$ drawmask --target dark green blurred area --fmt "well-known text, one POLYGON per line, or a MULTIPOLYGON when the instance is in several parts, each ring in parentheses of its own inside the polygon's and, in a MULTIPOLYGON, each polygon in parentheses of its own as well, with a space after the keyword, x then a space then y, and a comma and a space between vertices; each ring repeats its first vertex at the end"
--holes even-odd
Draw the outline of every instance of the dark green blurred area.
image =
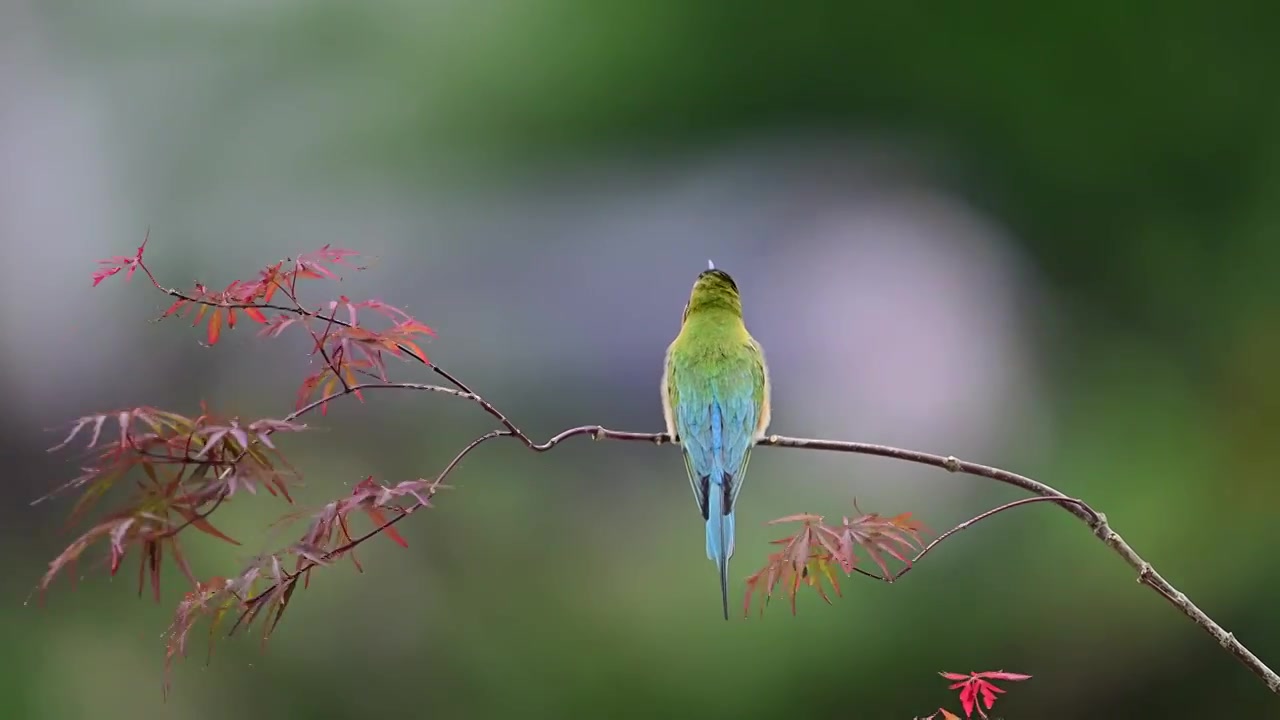
MULTIPOLYGON (((332 177, 416 187, 521 188, 606 157, 644 169, 655 158, 699 157, 759 136, 832 137, 903 148, 934 184, 1000 222, 1043 286, 1027 313, 1053 441, 1045 453, 1010 421, 999 447, 973 459, 1024 472, 1096 505, 1149 562, 1267 662, 1280 665, 1280 565, 1269 550, 1280 533, 1275 449, 1280 422, 1280 96, 1275 91, 1277 11, 1262 5, 1140 4, 804 4, 752 10, 738 3, 536 1, 468 4, 314 2, 269 9, 49 3, 31 14, 80 78, 107 64, 111 88, 127 88, 132 67, 175 57, 170 71, 138 70, 194 110, 132 145, 130 224, 158 215, 166 223, 170 278, 243 275, 293 249, 255 240, 212 240, 194 208, 230 174, 237 140, 264 119, 248 111, 285 87, 324 88, 279 99, 326 131, 279 176, 300 194, 332 177)), ((777 602, 762 619, 720 621, 714 581, 674 449, 581 441, 541 457, 496 443, 465 463, 435 509, 402 523, 410 551, 379 540, 361 548, 364 575, 332 567, 300 594, 263 655, 254 639, 223 640, 206 670, 200 634, 166 705, 161 701, 162 631, 183 589, 177 572, 160 606, 133 597, 132 562, 114 583, 90 572, 74 593, 59 583, 42 611, 19 604, 67 538, 55 532, 62 508, 25 504, 75 471, 28 419, 8 416, 3 447, 15 470, 2 514, 10 567, 3 582, 0 718, 445 717, 839 717, 904 719, 959 705, 935 672, 1004 669, 1036 676, 1009 689, 995 709, 1009 718, 1276 717, 1280 701, 1211 639, 1146 588, 1078 523, 1051 507, 1026 507, 964 533, 893 587, 850 579, 833 607, 806 593, 794 618, 777 602)), ((332 409, 324 432, 288 441, 292 459, 307 473, 306 503, 325 502, 371 471, 394 479, 430 473, 490 423, 475 409, 436 398, 382 396, 332 409)), ((659 344, 625 385, 585 358, 524 364, 515 338, 510 357, 452 365, 460 347, 508 329, 454 327, 427 350, 540 438, 569 425, 598 422, 630 430, 658 430, 659 344)), ((189 348, 186 327, 136 326, 145 344, 119 370, 130 395, 85 396, 80 413, 129 402, 190 406, 215 397, 248 413, 283 414, 298 374, 297 356, 236 337, 225 350, 283 369, 260 384, 189 348)), ((838 515, 849 495, 766 488, 801 462, 793 451, 763 450, 752 461, 750 544, 741 543, 733 565, 740 578, 760 563, 771 517, 812 510, 838 515)), ((190 551, 207 574, 229 574, 255 552, 293 539, 260 530, 286 509, 268 498, 235 503, 221 528, 246 543, 239 549, 200 543, 190 551)), ((440 275, 484 272, 446 237, 407 229, 374 273, 418 262, 440 275)), ((413 284, 377 291, 388 303, 421 298, 425 323, 448 322, 452 304, 515 307, 539 285, 436 299, 413 284)), ((971 493, 919 511, 936 531, 1015 496, 974 479, 971 493)), ((684 297, 672 294, 618 317, 617 334, 653 320, 664 335, 684 297)), ((97 237, 92 254, 62 260, 79 284, 96 258, 129 251, 135 238, 97 237)), ((144 325, 156 297, 104 315, 81 309, 79 322, 144 325)), ((881 460, 828 457, 824 470, 863 479, 887 468, 881 460)), ((970 482, 923 468, 909 472, 921 492, 970 482)), ((805 407, 778 395, 780 434, 804 424, 805 407)), ((917 505, 858 489, 863 508, 895 513, 917 505)), ((772 258, 807 251, 775 241, 752 246, 766 275, 772 258)), ((549 267, 574 263, 580 249, 548 243, 539 249, 549 267)), ((163 106, 116 110, 148 128, 163 106)), ((91 297, 145 296, 137 281, 91 297)), ((818 435, 884 441, 818 427, 818 435)))

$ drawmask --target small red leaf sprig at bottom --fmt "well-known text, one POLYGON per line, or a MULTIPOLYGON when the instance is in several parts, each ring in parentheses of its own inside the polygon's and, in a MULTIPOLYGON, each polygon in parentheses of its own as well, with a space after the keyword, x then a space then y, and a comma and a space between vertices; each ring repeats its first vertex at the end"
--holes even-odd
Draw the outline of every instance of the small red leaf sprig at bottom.
POLYGON ((966 718, 971 717, 975 710, 981 718, 988 718, 983 709, 991 710, 995 702, 997 695, 1006 691, 994 685, 991 680, 1008 681, 1023 681, 1031 678, 1031 675, 1001 671, 972 672, 967 675, 958 673, 940 672, 939 675, 954 682, 948 689, 960 691, 959 698, 966 718))

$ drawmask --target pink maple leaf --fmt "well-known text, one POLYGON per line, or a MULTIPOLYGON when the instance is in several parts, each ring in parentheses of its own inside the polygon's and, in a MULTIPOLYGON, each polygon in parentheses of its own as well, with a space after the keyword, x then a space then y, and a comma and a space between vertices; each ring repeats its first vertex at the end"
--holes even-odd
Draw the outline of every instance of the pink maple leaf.
POLYGON ((117 256, 97 261, 101 267, 92 274, 92 285, 95 287, 105 279, 118 273, 127 268, 126 281, 130 280, 134 272, 141 264, 145 246, 149 237, 149 230, 148 230, 141 245, 137 249, 135 256, 117 256))
POLYGON ((948 689, 960 690, 959 698, 966 717, 971 717, 975 709, 981 717, 987 718, 983 708, 990 710, 994 705, 997 694, 1005 691, 991 683, 990 680, 1019 681, 1030 679, 1030 675, 1000 671, 988 671, 984 672, 972 672, 968 675, 946 672, 939 673, 942 677, 955 682, 948 689))

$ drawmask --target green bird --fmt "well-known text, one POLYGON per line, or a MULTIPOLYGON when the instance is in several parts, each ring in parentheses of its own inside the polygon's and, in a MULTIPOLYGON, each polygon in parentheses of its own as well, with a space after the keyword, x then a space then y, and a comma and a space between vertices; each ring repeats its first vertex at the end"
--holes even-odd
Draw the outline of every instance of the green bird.
POLYGON ((753 445, 763 437, 770 420, 770 385, 763 351, 745 327, 739 290, 732 277, 709 262, 709 268, 698 276, 684 311, 681 330, 667 350, 661 392, 667 434, 681 445, 689 480, 705 525, 707 555, 719 569, 724 617, 728 619, 728 562, 734 551, 734 511, 753 445))

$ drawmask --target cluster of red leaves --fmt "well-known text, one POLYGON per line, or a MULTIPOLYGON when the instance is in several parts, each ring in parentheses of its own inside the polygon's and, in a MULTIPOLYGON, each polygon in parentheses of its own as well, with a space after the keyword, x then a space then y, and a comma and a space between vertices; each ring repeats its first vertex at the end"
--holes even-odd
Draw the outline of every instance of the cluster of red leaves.
MULTIPOLYGON (((325 361, 322 367, 304 379, 296 398, 296 408, 304 407, 316 391, 320 390, 322 416, 327 413, 327 398, 332 397, 340 384, 345 389, 359 384, 357 376, 361 375, 382 382, 388 382, 385 356, 389 355, 403 360, 412 359, 426 364, 429 360, 416 341, 417 336, 433 337, 435 332, 402 310, 377 300, 354 302, 344 296, 331 303, 325 316, 319 321, 326 325, 321 332, 307 326, 314 342, 312 355, 319 354, 325 361), (359 312, 363 308, 381 317, 389 326, 373 330, 361 324, 359 312)), ((291 324, 311 321, 314 316, 293 314, 276 317, 262 332, 276 336, 291 324)), ((363 398, 357 389, 354 394, 363 402, 363 398)))
POLYGON ((274 432, 303 430, 304 426, 269 418, 247 423, 213 414, 206 408, 195 418, 149 406, 80 417, 62 443, 50 449, 58 451, 87 433, 86 458, 80 474, 45 497, 72 490, 81 492, 68 523, 81 519, 112 489, 126 486, 132 496, 122 509, 106 514, 52 561, 39 586, 42 595, 59 573, 75 566, 86 550, 100 540, 108 546, 106 561, 113 577, 129 551, 136 547, 140 552, 139 593, 149 574, 154 593, 158 600, 161 560, 167 550, 190 581, 196 583, 180 547, 178 534, 188 526, 227 542, 236 543, 208 522, 207 516, 219 505, 242 490, 254 493, 261 487, 290 501, 287 482, 294 474, 269 437, 274 432), (103 437, 109 423, 111 440, 103 437))
MULTIPOLYGON (((296 306, 297 282, 302 279, 339 279, 331 267, 347 266, 359 270, 350 260, 357 252, 325 246, 318 250, 300 255, 295 261, 282 260, 261 270, 252 280, 236 280, 220 291, 213 291, 198 282, 190 292, 172 293, 178 297, 161 317, 194 315, 193 327, 207 320, 206 339, 209 345, 217 344, 223 326, 234 329, 237 319, 237 311, 241 311, 257 323, 268 326, 263 332, 269 331, 271 325, 262 310, 273 308, 289 311, 291 316, 303 308, 296 306), (271 305, 278 292, 294 303, 295 307, 271 305)), ((318 315, 319 311, 310 314, 318 315)))
MULTIPOLYGON (((985 711, 993 708, 997 694, 1006 692, 993 684, 991 680, 1012 681, 1022 681, 1032 678, 1030 675, 1000 671, 985 671, 966 674, 943 672, 938 673, 943 677, 954 682, 948 689, 961 691, 959 697, 966 719, 976 711, 981 718, 988 718, 985 711)), ((937 712, 920 720, 959 720, 959 716, 940 707, 937 712)))
MULTIPOLYGON (((442 486, 436 481, 421 479, 401 482, 393 486, 380 485, 370 476, 360 481, 349 496, 330 502, 312 515, 306 532, 299 542, 290 547, 287 551, 298 557, 296 570, 306 572, 306 585, 310 582, 310 568, 325 564, 338 557, 349 554, 357 570, 364 571, 355 555, 353 543, 358 539, 350 532, 349 518, 352 513, 361 512, 370 519, 376 531, 380 531, 399 546, 407 548, 408 544, 387 518, 386 511, 401 515, 430 506, 430 499, 442 486), (416 503, 405 507, 395 501, 410 496, 416 503)), ((298 519, 296 515, 284 519, 298 519)))
POLYGON ((329 503, 314 514, 303 538, 284 550, 258 559, 236 577, 196 582, 179 549, 177 533, 189 526, 228 542, 236 542, 211 525, 207 516, 242 489, 254 493, 259 486, 290 501, 287 478, 297 477, 268 438, 275 431, 304 429, 291 421, 314 408, 327 412, 327 401, 349 392, 360 398, 358 375, 387 383, 386 356, 429 363, 418 342, 435 333, 406 312, 375 299, 355 303, 344 295, 326 305, 308 307, 298 297, 298 283, 305 279, 342 280, 336 273, 343 267, 358 270, 355 251, 328 246, 267 266, 249 280, 237 280, 216 292, 199 282, 188 292, 162 287, 143 261, 146 238, 134 255, 103 259, 93 277, 94 286, 126 269, 126 280, 140 269, 157 289, 175 299, 161 317, 194 317, 193 327, 206 322, 204 337, 211 347, 242 315, 262 326, 260 336, 277 337, 296 324, 312 337, 312 355, 323 358, 322 368, 305 378, 297 395, 296 411, 283 420, 260 420, 245 426, 235 419, 215 418, 206 411, 196 419, 147 407, 80 418, 59 449, 84 432, 92 433, 87 446, 94 458, 82 474, 51 494, 71 489, 84 491, 72 514, 77 519, 132 470, 141 469, 139 489, 126 508, 105 517, 53 561, 39 588, 43 591, 62 570, 73 565, 94 541, 107 540, 112 575, 131 546, 142 547, 144 580, 148 569, 158 597, 160 558, 166 547, 194 587, 180 605, 170 628, 166 662, 184 654, 189 630, 201 617, 211 618, 211 634, 229 610, 239 611, 238 627, 267 612, 264 640, 279 621, 300 576, 310 580, 310 569, 349 554, 358 569, 355 546, 381 531, 400 546, 408 545, 392 525, 402 516, 426 506, 439 487, 438 481, 415 480, 387 487, 365 477, 348 497, 329 503), (368 516, 375 528, 363 536, 352 537, 349 516, 354 512, 368 516), (120 427, 119 441, 99 446, 104 427, 113 420, 120 427), (370 316, 377 322, 372 326, 362 322, 370 316), (400 504, 408 496, 416 503, 400 504))
MULTIPOLYGON (((264 624, 262 640, 266 641, 284 614, 300 577, 309 585, 311 570, 349 555, 358 570, 363 570, 355 556, 355 546, 381 532, 404 548, 408 544, 392 525, 396 519, 431 505, 430 500, 442 486, 437 481, 420 479, 389 485, 378 484, 371 476, 359 481, 349 496, 326 504, 312 514, 306 531, 298 541, 281 551, 258 558, 234 578, 216 577, 196 585, 183 599, 166 634, 166 675, 171 668, 173 660, 186 656, 189 633, 203 618, 209 621, 209 650, 211 654, 217 629, 229 611, 235 610, 238 618, 231 632, 242 626, 249 627, 259 616, 269 618, 264 624), (356 536, 350 532, 350 515, 363 512, 375 526, 364 535, 356 536), (292 571, 284 569, 291 558, 295 567, 292 571), (409 497, 413 504, 402 504, 409 497), (387 512, 396 516, 388 520, 387 512)), ((299 520, 304 514, 294 513, 283 520, 299 520)))
MULTIPOLYGON (((296 411, 285 420, 260 420, 248 425, 203 414, 196 419, 147 407, 79 419, 60 449, 91 428, 90 449, 97 451, 94 463, 56 492, 83 489, 72 518, 81 515, 132 469, 141 468, 146 478, 139 498, 93 527, 50 564, 42 589, 65 567, 75 562, 95 539, 110 538, 112 574, 132 542, 141 544, 158 569, 160 548, 168 543, 189 579, 189 571, 177 548, 177 532, 188 525, 234 543, 210 524, 206 516, 240 489, 263 487, 290 500, 285 477, 295 475, 267 437, 276 430, 304 428, 291 420, 317 406, 323 414, 330 399, 349 392, 359 397, 357 374, 388 383, 386 356, 429 362, 417 341, 435 333, 404 311, 377 300, 354 302, 345 296, 311 310, 297 296, 301 279, 339 279, 339 268, 365 269, 353 263, 357 252, 329 246, 269 265, 247 281, 234 281, 218 292, 198 282, 189 292, 162 287, 143 260, 146 239, 133 255, 99 260, 100 269, 93 273, 93 286, 126 269, 125 279, 140 269, 157 289, 176 299, 160 317, 185 316, 205 325, 205 339, 211 346, 243 315, 262 325, 260 334, 276 338, 292 325, 300 325, 312 338, 312 356, 323 356, 324 365, 301 382, 296 411), (119 441, 99 448, 102 429, 113 417, 120 428, 119 441), (361 309, 376 317, 384 328, 362 324, 361 309), (319 388, 320 400, 309 402, 319 388)), ((405 541, 388 523, 386 511, 406 512, 393 498, 412 494, 422 507, 437 487, 422 480, 385 488, 366 477, 349 497, 329 504, 314 520, 305 538, 287 551, 298 558, 295 572, 310 568, 354 548, 347 520, 350 511, 360 510, 399 544, 405 541), (333 544, 339 536, 352 548, 341 548, 333 544)), ((281 578, 279 571, 266 565, 249 570, 236 579, 197 583, 179 615, 191 614, 191 603, 215 602, 223 592, 246 598, 257 577, 281 578)))
POLYGON ((116 256, 98 261, 99 269, 92 273, 92 285, 95 287, 105 279, 118 273, 127 268, 126 281, 131 280, 133 273, 142 266, 142 258, 149 236, 149 231, 133 256, 116 256))
MULTIPOLYGON (((234 328, 240 312, 263 326, 258 334, 276 338, 293 325, 304 327, 313 340, 312 356, 319 355, 325 360, 320 369, 305 378, 297 394, 296 408, 304 407, 317 390, 321 390, 321 414, 327 414, 327 398, 334 396, 340 384, 344 390, 358 384, 358 374, 387 383, 386 355, 427 363, 428 359, 417 342, 420 337, 434 337, 434 331, 403 310, 375 299, 354 302, 345 295, 323 307, 307 309, 298 298, 299 279, 342 279, 333 271, 343 266, 359 270, 364 268, 351 263, 357 252, 327 246, 266 267, 252 280, 236 280, 220 291, 212 291, 198 282, 190 292, 165 291, 177 298, 161 317, 194 316, 193 327, 207 320, 205 338, 209 345, 217 344, 223 327, 234 328), (360 310, 368 311, 381 318, 383 326, 374 328, 361 323, 360 310), (287 300, 289 305, 272 304, 280 298, 287 300), (279 311, 269 319, 264 310, 279 311)), ((141 267, 141 247, 136 259, 120 258, 101 262, 113 264, 125 259, 141 267)))
POLYGON ((764 596, 759 609, 762 613, 780 584, 785 588, 790 597, 792 614, 796 613, 796 598, 801 582, 813 587, 827 604, 831 602, 823 586, 824 577, 838 595, 842 594, 834 571, 838 567, 846 576, 855 571, 890 581, 895 576, 889 571, 886 555, 910 567, 911 561, 903 552, 913 554, 924 546, 919 534, 926 529, 908 513, 889 518, 872 513, 851 518, 846 516, 839 525, 827 525, 821 515, 799 514, 774 520, 770 524, 799 522, 802 526, 798 533, 771 542, 783 547, 770 555, 765 566, 747 578, 743 614, 749 614, 753 596, 764 596), (861 559, 859 549, 880 568, 882 575, 877 576, 857 567, 861 559))

